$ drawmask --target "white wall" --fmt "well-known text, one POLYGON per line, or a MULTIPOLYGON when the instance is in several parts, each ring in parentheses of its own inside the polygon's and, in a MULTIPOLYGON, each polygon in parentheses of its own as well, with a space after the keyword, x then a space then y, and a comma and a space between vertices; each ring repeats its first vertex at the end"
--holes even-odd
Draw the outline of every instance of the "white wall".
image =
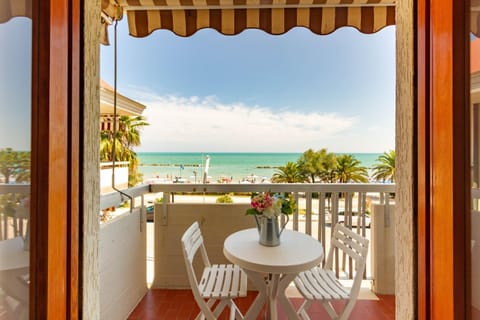
MULTIPOLYGON (((100 171, 100 190, 102 194, 105 193, 112 192, 113 190, 111 186, 112 184, 112 168, 102 168, 100 171)), ((115 167, 115 187, 119 189, 124 189, 128 187, 128 181, 129 167, 115 167)))
POLYGON ((140 215, 140 209, 134 209, 133 213, 127 213, 101 226, 100 233, 99 253, 100 257, 100 319, 116 320, 119 319, 126 319, 128 315, 147 292, 146 275, 146 229, 145 214, 140 215))
POLYGON ((376 204, 372 206, 372 232, 371 236, 372 246, 372 274, 375 280, 373 281, 372 291, 378 294, 395 294, 395 209, 395 205, 389 205, 389 218, 387 219, 385 205, 380 205, 376 204))

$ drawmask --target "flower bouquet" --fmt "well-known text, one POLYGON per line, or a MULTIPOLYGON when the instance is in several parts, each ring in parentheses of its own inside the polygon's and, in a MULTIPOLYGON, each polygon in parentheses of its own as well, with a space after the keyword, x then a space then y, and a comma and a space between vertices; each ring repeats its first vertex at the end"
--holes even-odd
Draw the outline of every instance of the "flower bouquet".
POLYGON ((247 210, 246 214, 251 215, 259 215, 268 218, 278 217, 281 213, 288 215, 292 214, 296 209, 296 203, 291 194, 289 193, 282 194, 280 193, 272 193, 268 192, 260 193, 253 192, 251 196, 251 205, 252 207, 247 210))
POLYGON ((254 215, 259 234, 259 243, 266 246, 278 246, 280 243, 280 236, 289 220, 288 215, 293 213, 296 208, 296 203, 291 194, 285 194, 265 192, 266 193, 252 193, 251 198, 251 208, 247 209, 246 215, 254 215), (281 228, 279 226, 278 218, 282 214, 286 214, 287 220, 281 228))

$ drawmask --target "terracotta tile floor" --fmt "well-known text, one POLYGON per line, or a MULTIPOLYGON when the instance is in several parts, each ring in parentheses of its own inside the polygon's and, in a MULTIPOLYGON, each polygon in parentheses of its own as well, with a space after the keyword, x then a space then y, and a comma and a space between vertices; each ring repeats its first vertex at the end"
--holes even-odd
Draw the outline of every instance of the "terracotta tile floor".
MULTIPOLYGON (((141 319, 167 319, 171 320, 178 319, 194 319, 199 312, 190 290, 165 290, 153 289, 148 292, 128 318, 132 320, 141 319)), ((384 320, 395 319, 395 297, 392 295, 377 295, 380 300, 358 300, 349 319, 352 320, 384 320)), ((314 303, 309 310, 310 319, 329 319, 327 314, 319 303, 314 303)), ((248 297, 236 299, 235 302, 244 314, 253 301, 257 293, 249 290, 248 297)), ((302 302, 302 298, 291 298, 292 302, 297 309, 302 302)), ((227 307, 219 319, 228 319, 228 314, 229 310, 227 307)), ((279 319, 288 320, 280 308, 279 311, 279 319)), ((259 319, 264 319, 260 316, 259 319)))

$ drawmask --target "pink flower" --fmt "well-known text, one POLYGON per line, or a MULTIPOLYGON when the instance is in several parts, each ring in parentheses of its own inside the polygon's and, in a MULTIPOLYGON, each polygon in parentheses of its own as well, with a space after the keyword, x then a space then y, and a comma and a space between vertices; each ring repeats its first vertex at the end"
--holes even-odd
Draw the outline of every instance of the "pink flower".
POLYGON ((258 212, 261 213, 266 209, 272 206, 273 202, 273 199, 268 192, 262 195, 256 195, 252 198, 251 202, 251 206, 258 212))
POLYGON ((269 218, 277 217, 283 213, 288 215, 293 213, 296 207, 296 203, 290 195, 286 199, 280 194, 275 194, 271 195, 268 191, 264 193, 253 193, 251 199, 251 208, 247 209, 246 214, 253 215, 260 215, 269 218))

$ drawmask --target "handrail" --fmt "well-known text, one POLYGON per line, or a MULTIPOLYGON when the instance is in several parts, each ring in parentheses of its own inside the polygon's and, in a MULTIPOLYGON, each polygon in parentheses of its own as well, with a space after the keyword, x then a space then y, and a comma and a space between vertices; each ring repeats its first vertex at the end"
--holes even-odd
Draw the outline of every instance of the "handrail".
MULTIPOLYGON (((104 162, 100 162, 100 168, 103 169, 105 167, 110 167, 114 165, 114 162, 110 161, 106 161, 104 162)), ((130 162, 128 161, 115 161, 115 165, 118 166, 125 166, 130 164, 130 162)))
POLYGON ((24 194, 28 194, 30 191, 30 184, 6 184, 2 183, 4 184, 0 184, 0 194, 15 193, 24 194))
MULTIPOLYGON (((122 204, 125 200, 120 193, 116 192, 101 195, 100 200, 100 209, 102 210, 110 207, 114 207, 122 204)), ((150 192, 150 189, 148 185, 142 185, 134 187, 127 189, 121 191, 126 194, 133 199, 144 195, 150 192)), ((134 205, 132 202, 132 208, 134 205)))
POLYGON ((220 193, 239 192, 263 192, 267 191, 276 192, 359 192, 379 192, 394 193, 396 189, 395 184, 385 183, 330 183, 326 184, 322 183, 303 183, 299 184, 295 183, 269 184, 236 184, 232 183, 226 184, 193 184, 172 183, 168 184, 150 184, 150 192, 187 192, 191 193, 216 192, 220 193))

